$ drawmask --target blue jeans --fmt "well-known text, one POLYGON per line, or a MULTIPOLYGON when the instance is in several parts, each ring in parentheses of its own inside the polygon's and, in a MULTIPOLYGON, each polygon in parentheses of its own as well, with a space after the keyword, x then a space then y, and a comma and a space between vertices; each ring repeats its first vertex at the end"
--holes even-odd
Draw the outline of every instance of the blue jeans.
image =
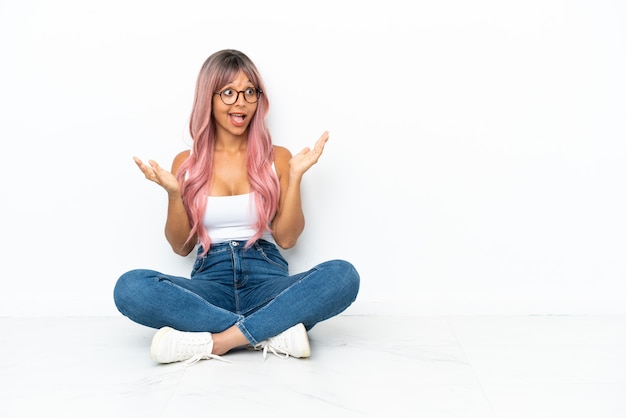
POLYGON ((342 260, 333 260, 322 263, 305 272, 294 275, 289 275, 287 262, 274 244, 264 240, 259 240, 246 250, 242 241, 233 241, 212 245, 205 256, 200 256, 201 247, 192 269, 190 279, 163 274, 152 270, 140 269, 127 272, 119 278, 114 290, 114 298, 117 308, 123 315, 140 324, 154 328, 168 326, 183 331, 206 331, 217 334, 236 324, 248 340, 253 345, 274 336, 299 323, 303 323, 308 331, 317 323, 341 313, 356 299, 360 283, 359 274, 351 264, 342 260))

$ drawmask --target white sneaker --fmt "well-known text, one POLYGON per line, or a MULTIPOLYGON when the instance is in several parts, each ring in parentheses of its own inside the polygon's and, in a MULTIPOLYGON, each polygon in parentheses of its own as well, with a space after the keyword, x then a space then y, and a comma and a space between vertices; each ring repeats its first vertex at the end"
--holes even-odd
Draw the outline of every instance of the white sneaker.
POLYGON ((213 342, 211 333, 207 332, 184 332, 176 330, 170 327, 163 327, 153 337, 150 350, 150 354, 153 360, 159 363, 168 363, 184 361, 188 364, 192 364, 200 360, 215 358, 223 360, 220 356, 212 354, 213 342))
POLYGON ((279 357, 286 358, 290 357, 301 358, 305 358, 310 356, 310 346, 307 333, 304 324, 300 323, 273 337, 259 343, 254 349, 258 350, 262 349, 264 360, 267 356, 268 351, 279 357))

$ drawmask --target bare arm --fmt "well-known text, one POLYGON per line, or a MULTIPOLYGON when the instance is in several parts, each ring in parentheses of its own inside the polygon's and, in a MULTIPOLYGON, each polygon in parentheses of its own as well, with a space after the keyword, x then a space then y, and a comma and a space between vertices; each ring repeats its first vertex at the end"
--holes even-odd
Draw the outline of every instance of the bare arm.
POLYGON ((190 223, 182 199, 178 182, 176 178, 176 174, 180 166, 189 155, 189 151, 183 151, 176 156, 173 162, 171 172, 166 170, 161 167, 153 160, 149 160, 147 165, 138 158, 134 157, 135 162, 147 179, 156 183, 165 189, 168 195, 168 202, 167 217, 165 227, 165 235, 167 240, 175 253, 182 256, 186 256, 192 251, 195 246, 196 241, 193 237, 188 243, 187 239, 191 229, 190 223))
POLYGON ((281 147, 276 147, 275 163, 279 176, 281 192, 278 211, 272 223, 273 236, 277 244, 282 248, 287 249, 293 247, 304 229, 305 223, 301 199, 301 181, 305 172, 319 160, 329 136, 328 132, 324 132, 315 145, 313 149, 306 148, 294 156, 286 149, 281 147))

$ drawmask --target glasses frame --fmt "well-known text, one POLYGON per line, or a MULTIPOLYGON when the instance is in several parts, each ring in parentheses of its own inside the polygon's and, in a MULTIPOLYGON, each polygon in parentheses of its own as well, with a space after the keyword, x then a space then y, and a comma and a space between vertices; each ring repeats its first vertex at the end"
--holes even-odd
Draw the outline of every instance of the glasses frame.
POLYGON ((221 91, 213 93, 215 94, 213 95, 219 95, 223 103, 227 105, 232 105, 236 103, 237 103, 239 96, 240 93, 244 93, 243 97, 246 102, 250 104, 254 104, 258 102, 260 95, 264 92, 260 89, 255 87, 248 87, 252 88, 256 91, 257 95, 257 100, 253 102, 250 102, 246 97, 245 92, 248 88, 244 90, 242 91, 237 91, 231 88, 227 88, 221 91), (236 93, 235 100, 231 103, 226 103, 222 95, 226 90, 231 90, 235 92, 236 93))

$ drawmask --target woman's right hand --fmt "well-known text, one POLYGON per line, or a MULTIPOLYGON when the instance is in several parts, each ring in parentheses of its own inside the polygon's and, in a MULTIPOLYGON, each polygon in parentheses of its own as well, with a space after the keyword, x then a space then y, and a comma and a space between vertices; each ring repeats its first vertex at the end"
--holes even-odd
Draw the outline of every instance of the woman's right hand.
POLYGON ((163 187, 169 194, 178 193, 180 192, 180 188, 177 178, 170 172, 162 168, 154 160, 149 160, 147 164, 137 157, 133 157, 133 159, 146 178, 147 179, 163 187))

